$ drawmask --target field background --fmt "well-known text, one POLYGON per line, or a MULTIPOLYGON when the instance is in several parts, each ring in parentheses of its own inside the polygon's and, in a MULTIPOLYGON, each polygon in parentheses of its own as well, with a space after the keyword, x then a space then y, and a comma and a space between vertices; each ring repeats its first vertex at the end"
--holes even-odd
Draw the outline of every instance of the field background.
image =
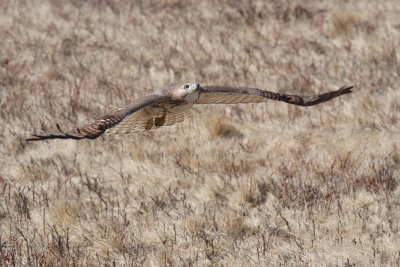
POLYGON ((29 1, 0 0, 0 264, 63 266, 70 265, 193 266, 340 265, 400 265, 400 15, 399 0, 321 1, 299 1, 173 0, 157 1, 57 0, 29 1), (303 108, 272 101, 264 104, 204 106, 201 114, 181 124, 141 134, 114 137, 106 136, 93 141, 56 140, 26 144, 23 139, 44 125, 54 131, 56 121, 65 129, 105 114, 112 108, 125 104, 165 84, 177 81, 195 81, 202 84, 246 85, 284 93, 312 94, 337 89, 343 85, 355 85, 354 93, 314 107, 303 108))

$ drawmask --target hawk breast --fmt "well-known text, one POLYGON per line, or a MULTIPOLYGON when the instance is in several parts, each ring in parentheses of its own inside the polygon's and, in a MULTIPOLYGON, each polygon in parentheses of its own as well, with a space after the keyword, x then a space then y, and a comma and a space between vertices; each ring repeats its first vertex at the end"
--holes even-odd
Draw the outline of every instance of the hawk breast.
POLYGON ((185 101, 189 103, 193 103, 198 100, 199 96, 199 92, 197 91, 193 91, 195 92, 192 92, 186 95, 185 97, 185 101))

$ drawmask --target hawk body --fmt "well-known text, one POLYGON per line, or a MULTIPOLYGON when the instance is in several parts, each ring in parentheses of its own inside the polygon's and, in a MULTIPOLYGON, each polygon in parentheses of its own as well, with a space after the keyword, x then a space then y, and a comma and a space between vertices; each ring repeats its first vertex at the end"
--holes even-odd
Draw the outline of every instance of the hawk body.
POLYGON ((267 91, 256 88, 242 87, 214 86, 201 86, 195 83, 171 83, 156 90, 151 94, 135 101, 127 105, 116 109, 96 120, 94 120, 80 127, 74 128, 66 132, 62 131, 59 125, 56 125, 58 129, 59 133, 52 133, 42 127, 42 131, 46 134, 39 135, 34 133, 32 137, 25 140, 30 141, 34 141, 50 139, 94 139, 104 134, 125 134, 151 130, 164 126, 172 125, 183 121, 198 112, 193 106, 199 104, 225 104, 248 103, 258 103, 273 100, 285 102, 291 104, 302 106, 310 106, 325 102, 341 95, 351 93, 352 86, 347 87, 343 86, 338 90, 317 95, 305 96, 284 94, 267 91))

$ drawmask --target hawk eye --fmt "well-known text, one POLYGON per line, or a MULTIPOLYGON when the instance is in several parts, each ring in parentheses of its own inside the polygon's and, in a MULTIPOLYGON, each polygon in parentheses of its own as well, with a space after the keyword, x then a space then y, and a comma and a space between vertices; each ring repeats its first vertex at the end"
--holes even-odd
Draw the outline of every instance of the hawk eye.
POLYGON ((187 83, 184 87, 184 89, 189 89, 189 85, 187 83))

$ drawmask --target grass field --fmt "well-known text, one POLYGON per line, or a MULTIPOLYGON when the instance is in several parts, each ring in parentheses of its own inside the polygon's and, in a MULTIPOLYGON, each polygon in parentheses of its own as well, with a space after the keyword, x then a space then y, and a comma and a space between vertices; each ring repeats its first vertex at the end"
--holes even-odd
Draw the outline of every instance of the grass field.
POLYGON ((33 1, 0 0, 0 265, 91 266, 252 266, 285 265, 304 266, 329 265, 333 266, 400 265, 400 4, 399 0, 321 1, 166 0, 162 1, 53 0, 33 1), (202 84, 241 85, 294 94, 313 94, 337 89, 343 85, 355 85, 354 93, 314 107, 303 108, 272 101, 262 104, 204 106, 201 114, 181 124, 135 135, 107 136, 91 141, 58 140, 28 143, 23 140, 44 125, 53 131, 57 122, 65 129, 86 122, 148 93, 153 89, 175 81, 194 81, 202 84))

